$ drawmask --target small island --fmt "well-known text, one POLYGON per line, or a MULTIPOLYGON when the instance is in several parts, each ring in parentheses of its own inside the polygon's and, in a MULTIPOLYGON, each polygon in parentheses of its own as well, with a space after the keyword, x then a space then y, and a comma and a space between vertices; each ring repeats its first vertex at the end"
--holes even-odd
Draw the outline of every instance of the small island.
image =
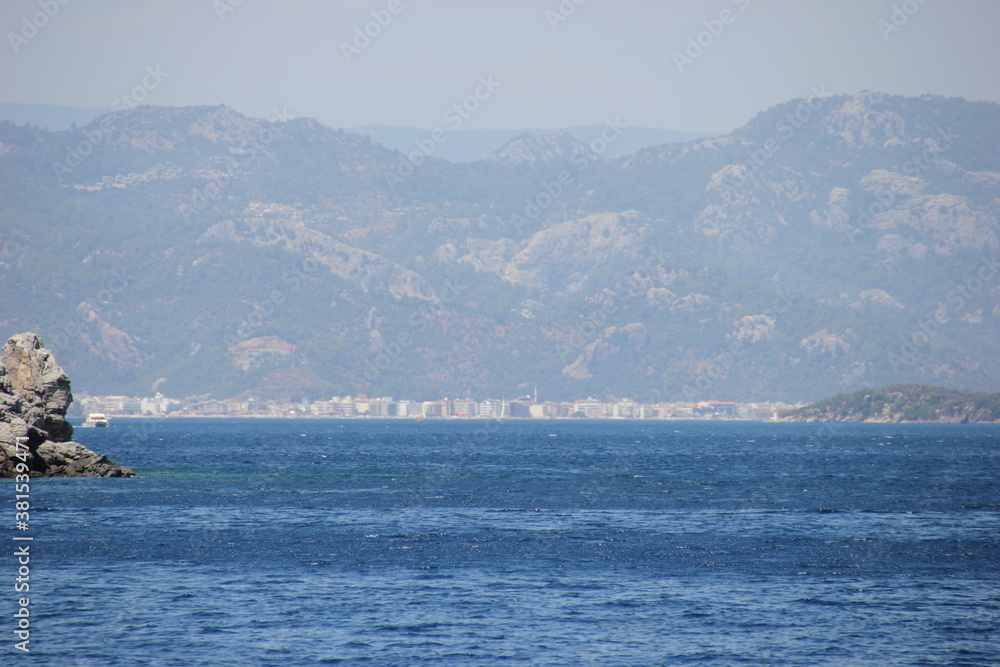
POLYGON ((928 423, 1000 423, 1000 393, 988 393, 958 390, 944 387, 913 384, 896 384, 881 388, 864 388, 851 393, 843 393, 806 406, 785 411, 778 416, 784 421, 801 422, 866 422, 889 423, 909 422, 928 423))
POLYGON ((133 477, 135 472, 112 461, 71 440, 74 429, 64 416, 73 399, 70 389, 70 380, 35 333, 23 333, 11 337, 4 346, 0 360, 0 477, 14 478, 19 472, 18 464, 26 464, 30 477, 133 477))

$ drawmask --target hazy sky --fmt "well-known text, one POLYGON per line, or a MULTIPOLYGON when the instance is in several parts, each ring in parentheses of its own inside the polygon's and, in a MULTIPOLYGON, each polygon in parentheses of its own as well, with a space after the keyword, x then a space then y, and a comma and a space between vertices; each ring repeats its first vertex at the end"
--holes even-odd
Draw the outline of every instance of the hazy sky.
POLYGON ((462 128, 530 129, 599 124, 615 115, 628 125, 692 131, 729 131, 776 103, 810 94, 813 87, 836 93, 876 90, 904 95, 934 94, 1000 102, 1000 3, 993 0, 686 0, 379 0, 363 2, 304 0, 60 0, 2 0, 0 11, 5 43, 0 48, 0 101, 105 108, 124 95, 132 102, 167 105, 227 104, 248 115, 270 117, 275 107, 340 128, 371 124, 448 128, 445 112, 470 96, 462 115, 462 128), (354 40, 366 28, 376 36, 354 40))

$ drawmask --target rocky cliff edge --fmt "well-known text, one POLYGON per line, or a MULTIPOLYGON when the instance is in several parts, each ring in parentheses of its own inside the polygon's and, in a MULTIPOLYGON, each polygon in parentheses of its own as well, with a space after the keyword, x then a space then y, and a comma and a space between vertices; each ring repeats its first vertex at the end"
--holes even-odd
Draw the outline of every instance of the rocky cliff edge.
POLYGON ((71 440, 73 430, 65 416, 72 399, 70 380, 38 336, 32 333, 23 333, 11 337, 4 346, 0 358, 0 477, 12 477, 18 473, 17 438, 27 438, 28 454, 25 461, 32 477, 67 477, 71 476, 130 477, 135 475, 133 470, 117 465, 112 461, 71 440))

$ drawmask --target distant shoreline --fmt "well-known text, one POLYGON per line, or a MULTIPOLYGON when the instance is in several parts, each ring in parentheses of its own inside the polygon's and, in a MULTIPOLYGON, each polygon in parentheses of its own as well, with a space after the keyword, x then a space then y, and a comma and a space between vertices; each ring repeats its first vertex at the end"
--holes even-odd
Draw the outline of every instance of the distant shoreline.
MULTIPOLYGON (((628 418, 598 417, 530 418, 512 417, 501 420, 483 417, 429 417, 425 418, 369 416, 340 417, 307 415, 284 416, 278 415, 127 415, 117 416, 111 415, 112 425, 107 428, 113 428, 113 421, 197 420, 238 420, 329 421, 348 422, 363 421, 402 422, 481 422, 485 423, 510 422, 522 423, 571 422, 660 423, 734 423, 757 424, 873 424, 890 425, 898 424, 911 425, 1000 425, 1000 421, 912 420, 884 420, 874 419, 849 421, 837 420, 801 420, 784 418, 772 419, 706 418, 628 418)), ((85 418, 73 417, 71 422, 75 428, 80 428, 85 418)))
POLYGON ((1000 422, 1000 393, 973 392, 928 385, 898 384, 885 387, 860 389, 852 393, 839 394, 807 406, 779 412, 778 418, 790 422, 847 423, 969 423, 995 424, 1000 422))
MULTIPOLYGON (((108 414, 109 421, 126 420, 193 419, 236 419, 257 420, 261 419, 351 421, 364 421, 419 422, 423 421, 444 422, 495 422, 502 421, 525 422, 579 422, 592 421, 652 423, 659 422, 733 422, 756 423, 782 423, 788 421, 780 419, 699 418, 669 418, 665 417, 645 418, 589 417, 506 417, 502 420, 488 417, 427 416, 423 418, 417 417, 369 416, 360 415, 351 417, 307 415, 173 415, 120 415, 108 414)), ((75 416, 70 419, 74 428, 81 427, 86 417, 75 416)))

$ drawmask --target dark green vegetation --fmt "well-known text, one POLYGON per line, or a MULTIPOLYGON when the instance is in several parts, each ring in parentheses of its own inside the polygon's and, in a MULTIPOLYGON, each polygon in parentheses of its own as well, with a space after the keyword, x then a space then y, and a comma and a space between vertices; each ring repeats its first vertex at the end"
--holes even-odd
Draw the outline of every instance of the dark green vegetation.
POLYGON ((790 421, 880 422, 1000 422, 1000 393, 987 393, 956 390, 942 387, 906 384, 898 384, 878 389, 861 389, 851 393, 840 394, 807 406, 785 412, 782 417, 790 421))
POLYGON ((245 118, 227 107, 142 108, 103 117, 82 129, 56 133, 0 122, 0 336, 35 330, 55 352, 79 392, 231 396, 245 391, 291 398, 364 393, 408 397, 524 395, 537 386, 541 398, 630 396, 639 399, 807 400, 858 387, 914 382, 994 390, 1000 376, 1000 277, 996 263, 1000 239, 1000 106, 938 97, 908 98, 868 93, 787 102, 724 137, 652 148, 613 161, 567 134, 521 137, 487 160, 461 165, 416 155, 412 161, 359 135, 332 130, 307 119, 272 121, 245 118))

